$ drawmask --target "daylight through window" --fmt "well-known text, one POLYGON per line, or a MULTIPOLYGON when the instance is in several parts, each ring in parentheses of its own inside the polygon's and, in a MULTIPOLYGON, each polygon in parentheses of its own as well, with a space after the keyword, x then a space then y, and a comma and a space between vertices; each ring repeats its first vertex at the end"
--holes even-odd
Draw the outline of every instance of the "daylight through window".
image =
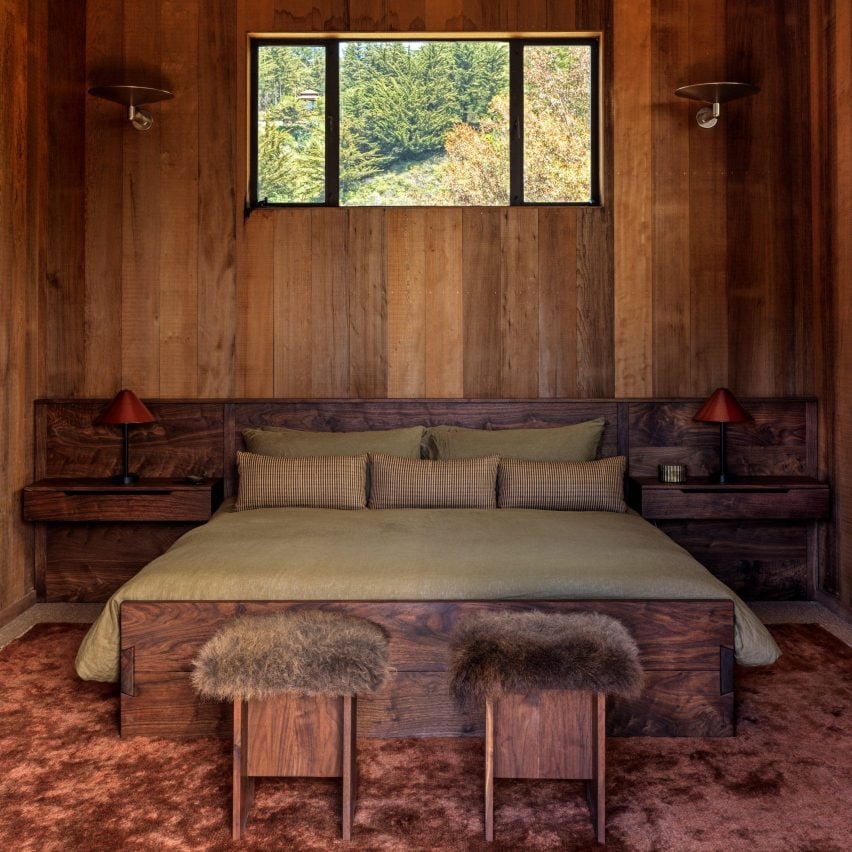
POLYGON ((390 41, 354 39, 317 42, 254 41, 252 47, 252 153, 250 199, 252 205, 437 206, 599 203, 597 164, 597 41, 593 39, 525 39, 390 41))

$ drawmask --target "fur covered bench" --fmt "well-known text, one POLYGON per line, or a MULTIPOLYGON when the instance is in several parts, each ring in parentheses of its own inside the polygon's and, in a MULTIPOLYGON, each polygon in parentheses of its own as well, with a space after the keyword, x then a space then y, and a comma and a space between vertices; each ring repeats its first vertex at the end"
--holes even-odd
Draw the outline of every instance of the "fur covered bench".
POLYGON ((203 646, 193 663, 192 683, 203 697, 234 702, 233 838, 242 837, 253 794, 255 776, 341 777, 343 786, 342 838, 350 840, 355 804, 356 766, 356 695, 377 692, 385 683, 389 674, 387 637, 381 627, 366 620, 342 614, 311 610, 291 614, 240 618, 227 624, 203 646))
POLYGON ((605 842, 605 705, 607 693, 635 697, 641 691, 643 675, 635 642, 621 622, 600 613, 557 614, 496 612, 483 614, 461 622, 453 635, 450 689, 457 701, 464 706, 485 704, 486 720, 485 766, 485 808, 486 840, 493 840, 493 778, 587 779, 588 795, 598 842, 605 842))

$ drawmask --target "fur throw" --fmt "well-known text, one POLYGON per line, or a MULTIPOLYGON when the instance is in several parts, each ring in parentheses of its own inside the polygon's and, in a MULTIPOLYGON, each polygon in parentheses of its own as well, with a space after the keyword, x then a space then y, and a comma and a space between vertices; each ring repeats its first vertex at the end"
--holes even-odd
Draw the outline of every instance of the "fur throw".
POLYGON ((369 621, 339 613, 310 610, 278 615, 241 617, 225 625, 203 646, 193 662, 192 683, 201 696, 218 700, 265 698, 280 692, 293 692, 305 695, 355 695, 375 692, 383 686, 388 676, 388 644, 386 635, 381 627, 369 621))
POLYGON ((606 615, 595 613, 550 614, 541 612, 495 612, 482 614, 463 621, 457 626, 452 639, 451 692, 461 707, 471 707, 506 693, 526 693, 543 689, 603 691, 628 697, 636 697, 642 689, 643 673, 639 662, 637 645, 622 623, 606 615))

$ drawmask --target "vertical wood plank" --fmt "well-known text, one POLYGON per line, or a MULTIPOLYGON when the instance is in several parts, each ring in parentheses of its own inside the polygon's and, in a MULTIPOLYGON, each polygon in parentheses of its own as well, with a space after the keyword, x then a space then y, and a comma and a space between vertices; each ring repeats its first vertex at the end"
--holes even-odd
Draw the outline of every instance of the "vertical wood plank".
POLYGON ((166 397, 196 396, 198 385, 198 182, 199 169, 198 146, 198 36, 199 14, 198 0, 162 0, 161 13, 162 35, 162 71, 165 84, 179 94, 175 99, 162 104, 158 118, 161 124, 160 137, 160 269, 166 271, 160 280, 159 331, 159 395, 166 397))
POLYGON ((570 32, 576 29, 576 13, 575 4, 569 0, 546 0, 547 14, 547 29, 554 31, 570 32))
POLYGON ((541 207, 538 214, 539 334, 539 378, 538 397, 574 397, 577 392, 577 295, 576 272, 576 210, 572 208, 555 208, 541 207))
POLYGON ((652 394, 653 349, 652 316, 653 295, 651 262, 653 206, 651 68, 651 0, 614 0, 614 83, 612 93, 614 120, 612 131, 614 135, 614 360, 616 396, 647 396, 652 394))
POLYGON ((274 395, 275 355, 274 273, 275 267, 275 215, 273 211, 255 211, 249 220, 242 222, 237 229, 237 394, 246 397, 268 397, 274 395))
MULTIPOLYGON (((38 152, 27 150, 31 117, 28 104, 30 78, 27 57, 28 30, 38 19, 31 21, 27 4, 0 7, 0 76, 5 82, 3 119, 0 123, 0 208, 3 212, 3 226, 0 230, 0 357, 0 377, 5 401, 0 408, 0 430, 5 437, 0 452, 0 611, 16 603, 32 588, 33 533, 20 519, 21 489, 31 474, 32 460, 32 400, 35 372, 34 345, 37 289, 31 274, 37 270, 36 255, 29 243, 27 229, 37 223, 38 211, 27 191, 34 187, 30 178, 39 176, 38 164, 28 160, 38 152)), ((46 104, 34 97, 32 110, 43 110, 46 104)))
MULTIPOLYGON (((272 8, 273 15, 271 27, 259 31, 286 32, 302 32, 341 31, 347 29, 346 18, 347 9, 356 4, 343 0, 289 0, 285 3, 275 2, 272 8)), ((260 3, 269 3, 269 0, 251 0, 254 6, 260 3)))
POLYGON ((346 250, 348 219, 346 211, 337 209, 316 209, 311 212, 311 387, 312 395, 318 397, 345 397, 349 395, 349 307, 347 283, 346 250))
POLYGON ((786 123, 786 106, 780 102, 786 84, 775 61, 777 54, 777 21, 775 15, 765 18, 759 51, 754 49, 754 25, 751 5, 743 0, 728 0, 726 7, 727 48, 726 55, 728 72, 761 87, 761 95, 730 105, 726 112, 728 182, 727 205, 728 251, 727 275, 728 281, 729 375, 731 388, 740 394, 771 395, 776 392, 778 337, 785 331, 774 326, 776 291, 782 291, 787 270, 778 267, 774 242, 783 238, 774 184, 779 154, 779 122, 786 123))
POLYGON ((387 0, 348 0, 346 7, 347 11, 346 28, 353 32, 367 32, 391 29, 390 22, 390 16, 387 9, 387 0))
POLYGON ((464 393, 463 374, 462 211, 458 207, 431 211, 426 224, 426 247, 425 264, 426 286, 426 335, 425 358, 426 374, 425 393, 426 397, 461 397, 464 393))
POLYGON ((473 31, 501 32, 507 30, 507 4, 501 0, 463 0, 462 7, 462 29, 473 31))
POLYGON ((529 0, 504 0, 507 17, 507 27, 509 32, 529 33, 542 32, 548 28, 548 6, 546 2, 529 2, 529 0))
MULTIPOLYGON (((160 135, 163 124, 160 107, 156 105, 150 107, 155 123, 148 131, 138 132, 124 122, 124 212, 122 234, 123 256, 122 291, 122 383, 142 396, 158 396, 160 392, 159 373, 159 308, 161 273, 160 264, 160 243, 162 207, 160 203, 160 135)), ((146 0, 124 0, 124 46, 126 68, 143 69, 149 86, 161 86, 161 46, 162 30, 159 3, 151 3, 146 0)))
POLYGON ((576 0, 576 28, 581 31, 601 32, 604 46, 601 57, 601 75, 603 96, 601 106, 601 124, 603 136, 601 162, 603 207, 581 208, 577 210, 577 327, 578 395, 582 397, 611 397, 614 393, 614 336, 613 207, 617 202, 614 198, 613 169, 613 125, 612 98, 605 95, 613 89, 613 52, 604 48, 614 40, 611 3, 599 3, 592 0, 576 0))
POLYGON ((852 460, 852 442, 849 437, 852 420, 852 284, 849 279, 849 271, 852 266, 852 235, 848 224, 852 221, 852 117, 848 108, 852 94, 852 9, 848 4, 836 2, 831 60, 834 74, 833 98, 831 102, 833 139, 832 149, 836 156, 836 178, 832 192, 833 219, 832 240, 834 252, 832 271, 836 289, 836 360, 834 365, 836 408, 835 424, 837 501, 839 505, 836 512, 838 545, 837 561, 840 568, 838 580, 840 599, 847 606, 852 606, 852 484, 848 475, 852 460))
POLYGON ((464 396, 469 397, 496 397, 500 395, 501 379, 501 303, 500 298, 501 260, 500 253, 502 212, 496 208, 465 208, 462 213, 462 261, 464 361, 463 374, 464 396))
MULTIPOLYGON (((125 128, 119 108, 114 104, 99 98, 87 97, 85 101, 85 251, 84 360, 83 393, 88 396, 109 396, 119 389, 122 376, 121 360, 123 183, 124 162, 123 147, 125 128)), ((123 6, 88 3, 86 7, 86 60, 89 71, 88 85, 109 84, 111 75, 123 65, 123 6)))
POLYGON ((385 260, 386 243, 385 230, 385 211, 380 208, 364 208, 349 211, 348 238, 348 262, 350 345, 350 392, 354 398, 380 398, 387 396, 387 294, 385 260))
POLYGON ((422 208, 390 209, 386 213, 387 231, 388 375, 388 396, 393 397, 421 397, 426 395, 427 296, 426 239, 427 222, 433 213, 422 208))
POLYGON ((504 212, 503 223, 501 280, 502 320, 502 339, 501 392, 502 396, 521 398, 535 396, 538 390, 539 327, 538 282, 538 211, 533 208, 510 208, 504 212))
POLYGON ((236 313, 236 223, 238 205, 233 164, 235 155, 235 116, 236 90, 235 57, 236 10, 234 6, 213 0, 199 0, 200 6, 198 82, 199 90, 198 150, 200 163, 198 187, 198 324, 198 390, 202 396, 233 396, 235 387, 236 313))
MULTIPOLYGON (((422 16, 413 16, 411 11, 407 12, 406 17, 413 18, 407 29, 418 29, 417 22, 422 21, 423 27, 428 31, 455 31, 463 29, 464 0, 427 0, 422 3, 423 7, 422 16)), ((404 0, 393 5, 417 8, 421 3, 408 0, 404 0)))
POLYGON ((309 397, 311 393, 311 331, 312 327, 311 270, 312 247, 311 211, 304 209, 274 210, 274 351, 275 355, 274 376, 274 396, 279 397, 309 397))
POLYGON ((49 0, 47 8, 50 22, 47 35, 49 84, 48 131, 48 186, 47 230, 50 236, 46 245, 47 276, 40 303, 44 334, 40 367, 42 386, 55 394, 75 395, 81 392, 83 384, 84 351, 82 329, 84 314, 85 268, 85 237, 83 224, 85 93, 85 70, 81 45, 85 43, 86 14, 83 6, 49 0))
POLYGON ((674 89, 683 84, 684 71, 688 62, 688 0, 657 0, 652 11, 652 35, 656 60, 652 69, 653 129, 654 140, 653 157, 654 184, 652 270, 653 280, 653 344, 654 350, 653 393, 671 397, 689 393, 689 362, 683 354, 690 351, 689 219, 684 208, 684 200, 689 198, 689 149, 688 122, 693 121, 694 105, 674 96, 674 89))
MULTIPOLYGON (((728 385, 727 311, 719 309, 727 302, 726 262, 727 254, 726 207, 724 201, 726 190, 726 136, 724 132, 708 132, 698 126, 691 114, 689 125, 689 252, 691 373, 688 392, 701 396, 709 394, 715 387, 728 385)), ((689 66, 695 79, 719 80, 725 72, 724 0, 689 0, 689 66)), ((690 107, 693 113, 701 105, 693 103, 690 107)))

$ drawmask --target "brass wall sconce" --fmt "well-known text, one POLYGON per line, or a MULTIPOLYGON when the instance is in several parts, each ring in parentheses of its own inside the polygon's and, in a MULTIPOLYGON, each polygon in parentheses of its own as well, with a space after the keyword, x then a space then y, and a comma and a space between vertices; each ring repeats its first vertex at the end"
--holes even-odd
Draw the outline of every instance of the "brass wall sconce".
POLYGON ((89 94, 104 99, 124 105, 128 107, 128 118, 135 130, 149 130, 153 124, 153 116, 148 110, 140 109, 141 106, 172 98, 175 96, 171 92, 161 89, 130 85, 112 85, 108 86, 98 86, 89 89, 89 94))
POLYGON ((716 125, 720 114, 720 104, 755 94, 760 91, 758 87, 748 83, 732 82, 714 82, 710 83, 694 84, 681 87, 675 90, 675 95, 681 97, 705 102, 711 105, 700 108, 696 115, 696 120, 699 126, 705 129, 710 129, 716 125))

